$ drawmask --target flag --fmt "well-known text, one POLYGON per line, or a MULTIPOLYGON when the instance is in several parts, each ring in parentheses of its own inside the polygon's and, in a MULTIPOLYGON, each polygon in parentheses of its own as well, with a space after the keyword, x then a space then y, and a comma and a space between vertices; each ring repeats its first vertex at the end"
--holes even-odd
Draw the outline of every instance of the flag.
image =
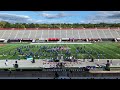
POLYGON ((31 56, 26 59, 28 60, 33 60, 33 56, 32 58, 31 56))
POLYGON ((27 60, 33 60, 33 58, 27 58, 27 60))

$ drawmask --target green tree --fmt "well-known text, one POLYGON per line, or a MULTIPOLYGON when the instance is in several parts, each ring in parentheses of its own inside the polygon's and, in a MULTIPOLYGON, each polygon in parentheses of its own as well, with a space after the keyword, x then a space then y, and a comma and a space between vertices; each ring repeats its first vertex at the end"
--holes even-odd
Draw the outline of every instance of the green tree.
POLYGON ((5 28, 11 28, 11 23, 7 22, 6 23, 4 27, 5 28))
POLYGON ((0 23, 0 28, 4 28, 6 23, 8 22, 2 21, 0 23))

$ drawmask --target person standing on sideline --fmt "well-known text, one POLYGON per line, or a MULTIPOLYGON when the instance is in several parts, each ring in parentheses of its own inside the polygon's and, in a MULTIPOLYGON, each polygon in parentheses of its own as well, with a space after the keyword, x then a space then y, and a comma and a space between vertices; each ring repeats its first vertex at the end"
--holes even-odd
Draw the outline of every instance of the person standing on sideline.
POLYGON ((5 65, 8 66, 8 60, 6 58, 5 65))
POLYGON ((110 62, 110 65, 112 65, 112 59, 110 62))

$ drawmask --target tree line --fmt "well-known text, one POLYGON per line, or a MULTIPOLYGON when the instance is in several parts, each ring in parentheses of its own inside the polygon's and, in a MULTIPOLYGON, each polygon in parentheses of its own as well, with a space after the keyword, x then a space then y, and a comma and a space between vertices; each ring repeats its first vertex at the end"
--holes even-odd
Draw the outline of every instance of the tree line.
POLYGON ((92 24, 91 23, 87 24, 81 24, 77 23, 71 24, 64 24, 66 23, 58 24, 60 23, 56 24, 42 24, 28 23, 11 23, 3 21, 1 21, 0 24, 0 28, 97 28, 95 27, 100 28, 106 28, 110 27, 111 28, 116 27, 120 27, 120 23, 116 23, 110 24, 106 23, 92 24))

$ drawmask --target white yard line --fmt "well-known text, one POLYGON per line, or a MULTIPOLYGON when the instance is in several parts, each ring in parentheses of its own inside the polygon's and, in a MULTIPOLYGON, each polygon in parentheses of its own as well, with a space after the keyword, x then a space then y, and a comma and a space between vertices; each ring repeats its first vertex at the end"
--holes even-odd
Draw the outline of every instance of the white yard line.
POLYGON ((19 30, 17 30, 17 32, 14 38, 15 40, 18 34, 19 30))
MULTIPOLYGON (((92 47, 86 47, 89 48, 91 50, 93 50, 92 47)), ((92 54, 90 55, 96 59, 94 55, 92 54)))
MULTIPOLYGON (((111 56, 111 55, 108 51, 107 54, 111 56)), ((96 48, 100 50, 98 51, 103 51, 99 48, 96 48)), ((101 48, 106 48, 104 47, 103 47, 101 48)), ((106 56, 105 58, 107 59, 106 56)), ((109 51, 111 51, 110 49, 109 51)), ((98 45, 97 44, 97 46, 98 46, 98 45)), ((112 52, 113 52, 113 51, 112 50, 112 52)))

